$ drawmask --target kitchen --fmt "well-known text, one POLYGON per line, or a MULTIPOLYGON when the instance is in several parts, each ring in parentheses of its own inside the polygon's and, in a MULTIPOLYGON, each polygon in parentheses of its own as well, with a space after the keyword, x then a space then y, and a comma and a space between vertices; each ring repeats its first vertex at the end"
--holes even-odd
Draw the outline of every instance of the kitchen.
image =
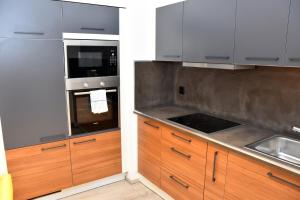
POLYGON ((123 3, 99 1, 100 6, 92 5, 93 1, 77 3, 44 1, 29 9, 25 2, 17 6, 2 0, 0 8, 11 8, 10 12, 3 12, 2 22, 6 27, 1 36, 1 114, 4 144, 9 172, 12 176, 12 183, 15 199, 61 199, 65 198, 84 199, 85 195, 95 199, 126 199, 126 195, 117 197, 115 184, 120 184, 123 189, 128 187, 123 181, 135 188, 137 183, 144 192, 133 191, 128 196, 141 192, 143 199, 299 199, 299 112, 299 64, 299 4, 297 0, 285 1, 281 0, 247 1, 232 0, 220 1, 197 0, 144 2, 130 1, 123 3), (105 89, 106 95, 101 95, 107 104, 109 123, 105 123, 90 112, 92 92, 105 89), (111 69, 115 68, 117 72, 91 69, 100 60, 111 69), (79 60, 75 64, 75 73, 86 74, 82 77, 71 77, 71 59, 79 60), (42 12, 45 16, 34 21, 17 22, 26 17, 16 17, 16 12, 35 20, 42 12), (96 130, 81 126, 81 122, 91 121, 96 130), (111 197, 99 196, 96 190, 110 192, 111 197), (63 174, 59 179, 53 174, 63 174), (108 42, 109 50, 103 49, 108 42), (7 23, 9 18, 17 21, 7 23), (102 41, 97 45, 93 40, 102 41), (40 10, 29 15, 35 9, 40 10))

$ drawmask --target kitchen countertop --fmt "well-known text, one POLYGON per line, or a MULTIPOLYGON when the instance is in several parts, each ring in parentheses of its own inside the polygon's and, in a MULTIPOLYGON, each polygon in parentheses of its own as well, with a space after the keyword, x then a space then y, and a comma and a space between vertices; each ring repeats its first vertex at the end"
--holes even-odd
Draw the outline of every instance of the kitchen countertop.
MULTIPOLYGON (((247 155, 272 165, 276 166, 294 173, 300 176, 300 167, 295 166, 265 155, 244 148, 245 145, 256 142, 256 141, 275 135, 280 135, 280 134, 269 130, 263 129, 248 125, 243 123, 239 126, 208 134, 196 130, 176 123, 168 120, 168 118, 191 114, 199 112, 200 113, 205 113, 192 108, 177 106, 173 105, 171 106, 162 106, 143 108, 136 109, 134 112, 139 115, 153 119, 162 123, 192 134, 211 142, 218 144, 227 148, 247 155)), ((231 120, 240 123, 238 121, 226 118, 227 120, 231 120)))

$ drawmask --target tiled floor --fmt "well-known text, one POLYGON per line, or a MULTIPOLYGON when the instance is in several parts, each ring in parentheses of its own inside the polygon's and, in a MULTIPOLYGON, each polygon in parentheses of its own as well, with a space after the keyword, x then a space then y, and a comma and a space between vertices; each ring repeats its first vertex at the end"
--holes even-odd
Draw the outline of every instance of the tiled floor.
POLYGON ((62 199, 63 200, 162 200, 161 198, 142 184, 141 183, 131 184, 125 181, 122 181, 115 183, 95 189, 82 193, 62 199))

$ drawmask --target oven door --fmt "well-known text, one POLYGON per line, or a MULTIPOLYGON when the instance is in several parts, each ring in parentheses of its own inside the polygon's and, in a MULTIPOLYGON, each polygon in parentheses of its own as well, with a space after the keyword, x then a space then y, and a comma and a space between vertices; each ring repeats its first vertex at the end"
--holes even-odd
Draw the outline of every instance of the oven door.
POLYGON ((118 76, 118 44, 114 41, 70 41, 65 43, 65 51, 67 74, 68 78, 76 78, 93 77, 114 76, 118 76))
POLYGON ((83 90, 69 91, 69 102, 70 122, 70 126, 71 134, 73 135, 93 132, 111 129, 118 128, 119 126, 119 116, 118 93, 118 88, 106 88, 107 101, 108 107, 108 112, 97 114, 92 113, 91 109, 90 96, 90 90, 83 90))

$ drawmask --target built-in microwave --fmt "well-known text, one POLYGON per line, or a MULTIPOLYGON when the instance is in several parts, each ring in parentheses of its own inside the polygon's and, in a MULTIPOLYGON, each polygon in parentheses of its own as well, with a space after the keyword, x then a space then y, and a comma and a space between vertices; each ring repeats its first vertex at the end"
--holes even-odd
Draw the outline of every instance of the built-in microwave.
POLYGON ((119 43, 118 41, 86 40, 64 40, 65 61, 66 69, 66 78, 72 79, 73 78, 101 77, 114 76, 118 76, 119 72, 118 68, 119 43))

